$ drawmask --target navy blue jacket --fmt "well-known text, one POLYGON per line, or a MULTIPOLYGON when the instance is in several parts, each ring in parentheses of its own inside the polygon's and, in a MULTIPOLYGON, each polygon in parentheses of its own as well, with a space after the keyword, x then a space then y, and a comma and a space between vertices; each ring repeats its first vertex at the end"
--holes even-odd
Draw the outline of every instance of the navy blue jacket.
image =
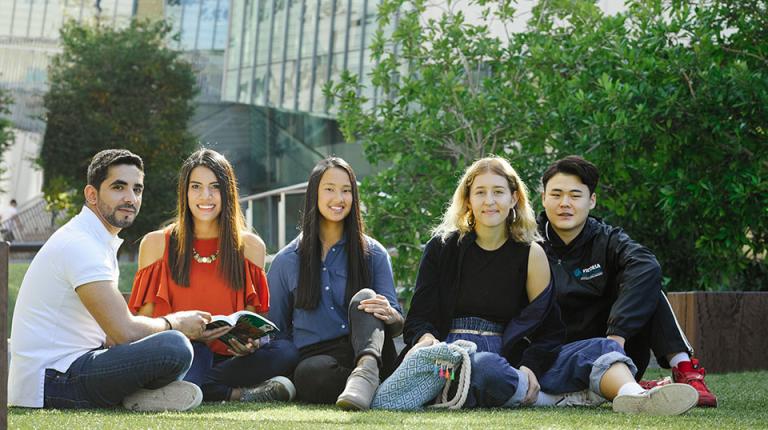
MULTIPOLYGON (((439 237, 433 237, 426 246, 420 265, 414 294, 404 327, 404 340, 408 350, 426 333, 430 333, 439 340, 445 340, 449 332, 451 321, 454 317, 456 302, 458 296, 462 262, 467 249, 476 239, 475 233, 468 233, 460 242, 458 233, 454 233, 445 242, 439 237)), ((514 367, 527 366, 539 377, 551 367, 559 352, 565 337, 565 326, 561 320, 555 297, 553 285, 549 285, 537 298, 523 309, 520 314, 506 325, 502 339, 502 354, 514 367)), ((524 284, 518 288, 525 288, 524 284)))
POLYGON ((556 289, 557 300, 567 329, 567 342, 609 335, 617 335, 628 339, 639 333, 654 314, 661 295, 662 275, 660 265, 651 251, 633 240, 620 228, 609 225, 597 218, 589 216, 582 232, 567 246, 552 229, 544 212, 538 219, 540 232, 545 239, 542 245, 548 257, 556 289))

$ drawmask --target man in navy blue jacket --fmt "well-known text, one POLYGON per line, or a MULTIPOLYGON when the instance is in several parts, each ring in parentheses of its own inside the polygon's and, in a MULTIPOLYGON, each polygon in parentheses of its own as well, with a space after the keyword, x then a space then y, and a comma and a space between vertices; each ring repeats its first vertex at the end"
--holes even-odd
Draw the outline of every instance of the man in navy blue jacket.
MULTIPOLYGON (((651 348, 662 367, 672 367, 674 382, 691 384, 699 393, 699 406, 716 407, 717 399, 704 382, 705 371, 691 355, 693 351, 678 323, 666 297, 661 290, 661 267, 649 249, 634 241, 620 228, 611 226, 589 214, 596 204, 595 189, 598 183, 599 171, 592 163, 578 156, 569 156, 557 161, 548 167, 542 178, 544 211, 539 218, 539 228, 553 273, 558 302, 567 328, 566 342, 596 337, 605 336, 618 342, 638 367, 637 379, 641 378, 649 362, 651 348)), ((641 382, 646 388, 664 382, 658 381, 641 382)))

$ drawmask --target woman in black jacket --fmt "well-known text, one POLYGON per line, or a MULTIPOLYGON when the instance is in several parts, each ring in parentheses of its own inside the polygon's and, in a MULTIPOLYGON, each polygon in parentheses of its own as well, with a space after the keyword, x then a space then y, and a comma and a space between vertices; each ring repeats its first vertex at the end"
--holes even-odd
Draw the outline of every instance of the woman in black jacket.
POLYGON ((605 338, 590 339, 563 345, 565 331, 556 302, 547 257, 536 241, 538 236, 534 214, 529 202, 527 188, 507 161, 499 157, 488 157, 477 161, 468 168, 455 190, 451 204, 426 247, 420 265, 415 292, 405 324, 404 339, 410 351, 442 341, 468 340, 477 343, 478 352, 473 355, 470 391, 465 407, 490 407, 528 405, 592 405, 613 398, 615 410, 623 412, 648 412, 658 414, 677 414, 687 411, 695 402, 695 389, 692 397, 684 387, 658 388, 665 393, 662 397, 643 390, 632 377, 636 367, 616 342, 605 338))

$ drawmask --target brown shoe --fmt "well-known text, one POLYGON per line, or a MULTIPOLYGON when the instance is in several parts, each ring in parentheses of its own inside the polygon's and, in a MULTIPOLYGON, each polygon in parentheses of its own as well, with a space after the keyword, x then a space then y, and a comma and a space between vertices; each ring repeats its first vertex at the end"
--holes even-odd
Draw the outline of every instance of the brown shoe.
POLYGON ((368 410, 379 384, 379 371, 377 361, 371 357, 366 357, 362 361, 352 372, 348 378, 346 384, 344 391, 340 394, 335 405, 345 410, 357 410, 361 411, 368 410))

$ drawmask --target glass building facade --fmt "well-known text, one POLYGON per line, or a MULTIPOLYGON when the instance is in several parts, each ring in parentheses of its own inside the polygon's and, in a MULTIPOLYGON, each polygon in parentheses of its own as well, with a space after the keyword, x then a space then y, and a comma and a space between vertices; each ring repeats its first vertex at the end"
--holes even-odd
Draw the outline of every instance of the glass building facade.
POLYGON ((226 45, 229 17, 230 0, 167 0, 165 7, 165 17, 173 26, 179 34, 179 37, 174 46, 181 51, 224 51, 226 45))
POLYGON ((59 31, 65 20, 74 20, 78 22, 99 22, 105 25, 125 26, 136 13, 138 0, 0 0, 0 87, 11 95, 13 103, 10 107, 10 118, 13 123, 15 139, 11 146, 3 155, 3 166, 6 170, 0 187, 5 193, 0 196, 0 205, 4 206, 10 198, 15 198, 22 207, 29 199, 39 198, 42 175, 30 160, 39 154, 45 128, 42 98, 48 88, 47 71, 51 58, 60 51, 59 43, 59 31))
POLYGON ((230 0, 164 0, 164 15, 167 21, 173 25, 176 40, 170 41, 170 46, 182 52, 185 58, 192 63, 195 69, 200 90, 197 99, 200 103, 216 102, 220 101, 227 36, 229 20, 230 0))
POLYGON ((60 51, 58 44, 59 30, 66 20, 71 19, 81 22, 101 22, 107 25, 126 25, 134 13, 135 2, 131 0, 0 0, 0 62, 0 87, 10 92, 15 102, 11 109, 11 118, 18 129, 39 132, 44 129, 44 125, 39 119, 42 113, 42 96, 47 89, 47 68, 51 57, 60 51))
MULTIPOLYGON (((354 167, 358 177, 370 174, 371 170, 363 155, 361 145, 345 143, 335 120, 307 113, 283 111, 273 108, 236 103, 211 103, 198 105, 191 131, 196 134, 203 144, 224 154, 233 165, 238 178, 241 197, 257 194, 269 194, 274 190, 292 186, 307 181, 309 173, 318 160, 330 154, 342 157, 354 167)), ((253 226, 265 241, 271 253, 279 249, 281 233, 278 229, 283 228, 282 237, 291 240, 296 236, 303 196, 301 189, 282 197, 279 193, 257 198, 251 202, 252 214, 251 221, 253 226), (284 198, 284 226, 279 221, 280 198, 284 198)))
MULTIPOLYGON (((330 80, 338 81, 342 71, 347 70, 366 79, 372 68, 369 48, 377 27, 376 14, 379 0, 243 0, 232 3, 231 19, 224 81, 223 100, 288 110, 327 115, 332 110, 321 89, 330 80)), ((376 95, 371 92, 362 94, 374 103, 376 95)))
MULTIPOLYGON (((221 95, 222 103, 199 106, 194 130, 204 145, 215 148, 226 155, 235 165, 242 195, 261 195, 250 202, 253 226, 264 239, 270 252, 278 250, 284 239, 290 241, 297 235, 303 192, 294 189, 289 194, 274 191, 304 183, 316 162, 328 155, 342 156, 354 167, 359 179, 371 174, 372 168, 366 161, 360 143, 346 143, 334 118, 334 111, 322 90, 330 80, 339 81, 343 69, 362 77, 365 88, 370 88, 368 76, 374 66, 370 59, 370 45, 377 29, 376 13, 380 0, 232 0, 230 4, 221 95)), ((208 3, 208 10, 222 6, 211 0, 203 2, 190 1, 179 23, 194 22, 195 11, 200 15, 198 4, 208 3)), ((182 32, 181 45, 195 46, 195 38, 182 32)), ((377 96, 370 90, 363 90, 362 95, 375 104, 377 96)))
POLYGON ((78 22, 85 22, 98 19, 102 23, 113 26, 126 25, 135 12, 136 1, 130 0, 0 0, 0 36, 17 38, 57 40, 60 27, 66 19, 72 19, 78 22))
MULTIPOLYGON (((322 88, 330 80, 339 80, 342 69, 366 78, 372 68, 369 46, 377 29, 376 12, 380 0, 0 0, 0 87, 10 91, 14 101, 11 116, 17 130, 17 149, 6 152, 6 167, 10 167, 7 181, 23 184, 40 184, 40 173, 29 163, 30 155, 39 153, 44 130, 42 98, 47 90, 47 68, 52 56, 60 52, 58 37, 60 26, 69 19, 84 23, 98 22, 117 27, 127 25, 132 18, 145 19, 165 18, 173 27, 174 38, 168 43, 194 65, 200 89, 197 99, 197 112, 189 126, 202 145, 214 148, 225 154, 235 167, 242 196, 264 193, 305 182, 311 169, 318 160, 331 154, 343 157, 353 165, 360 179, 371 172, 359 143, 345 143, 322 88)), ((253 226, 264 238, 271 252, 278 250, 282 237, 290 241, 296 234, 303 195, 300 190, 283 196, 273 195, 254 200, 250 204, 253 226)), ((3 184, 8 193, 19 199, 22 190, 3 184)), ((365 91, 362 95, 375 103, 376 95, 365 91)))

